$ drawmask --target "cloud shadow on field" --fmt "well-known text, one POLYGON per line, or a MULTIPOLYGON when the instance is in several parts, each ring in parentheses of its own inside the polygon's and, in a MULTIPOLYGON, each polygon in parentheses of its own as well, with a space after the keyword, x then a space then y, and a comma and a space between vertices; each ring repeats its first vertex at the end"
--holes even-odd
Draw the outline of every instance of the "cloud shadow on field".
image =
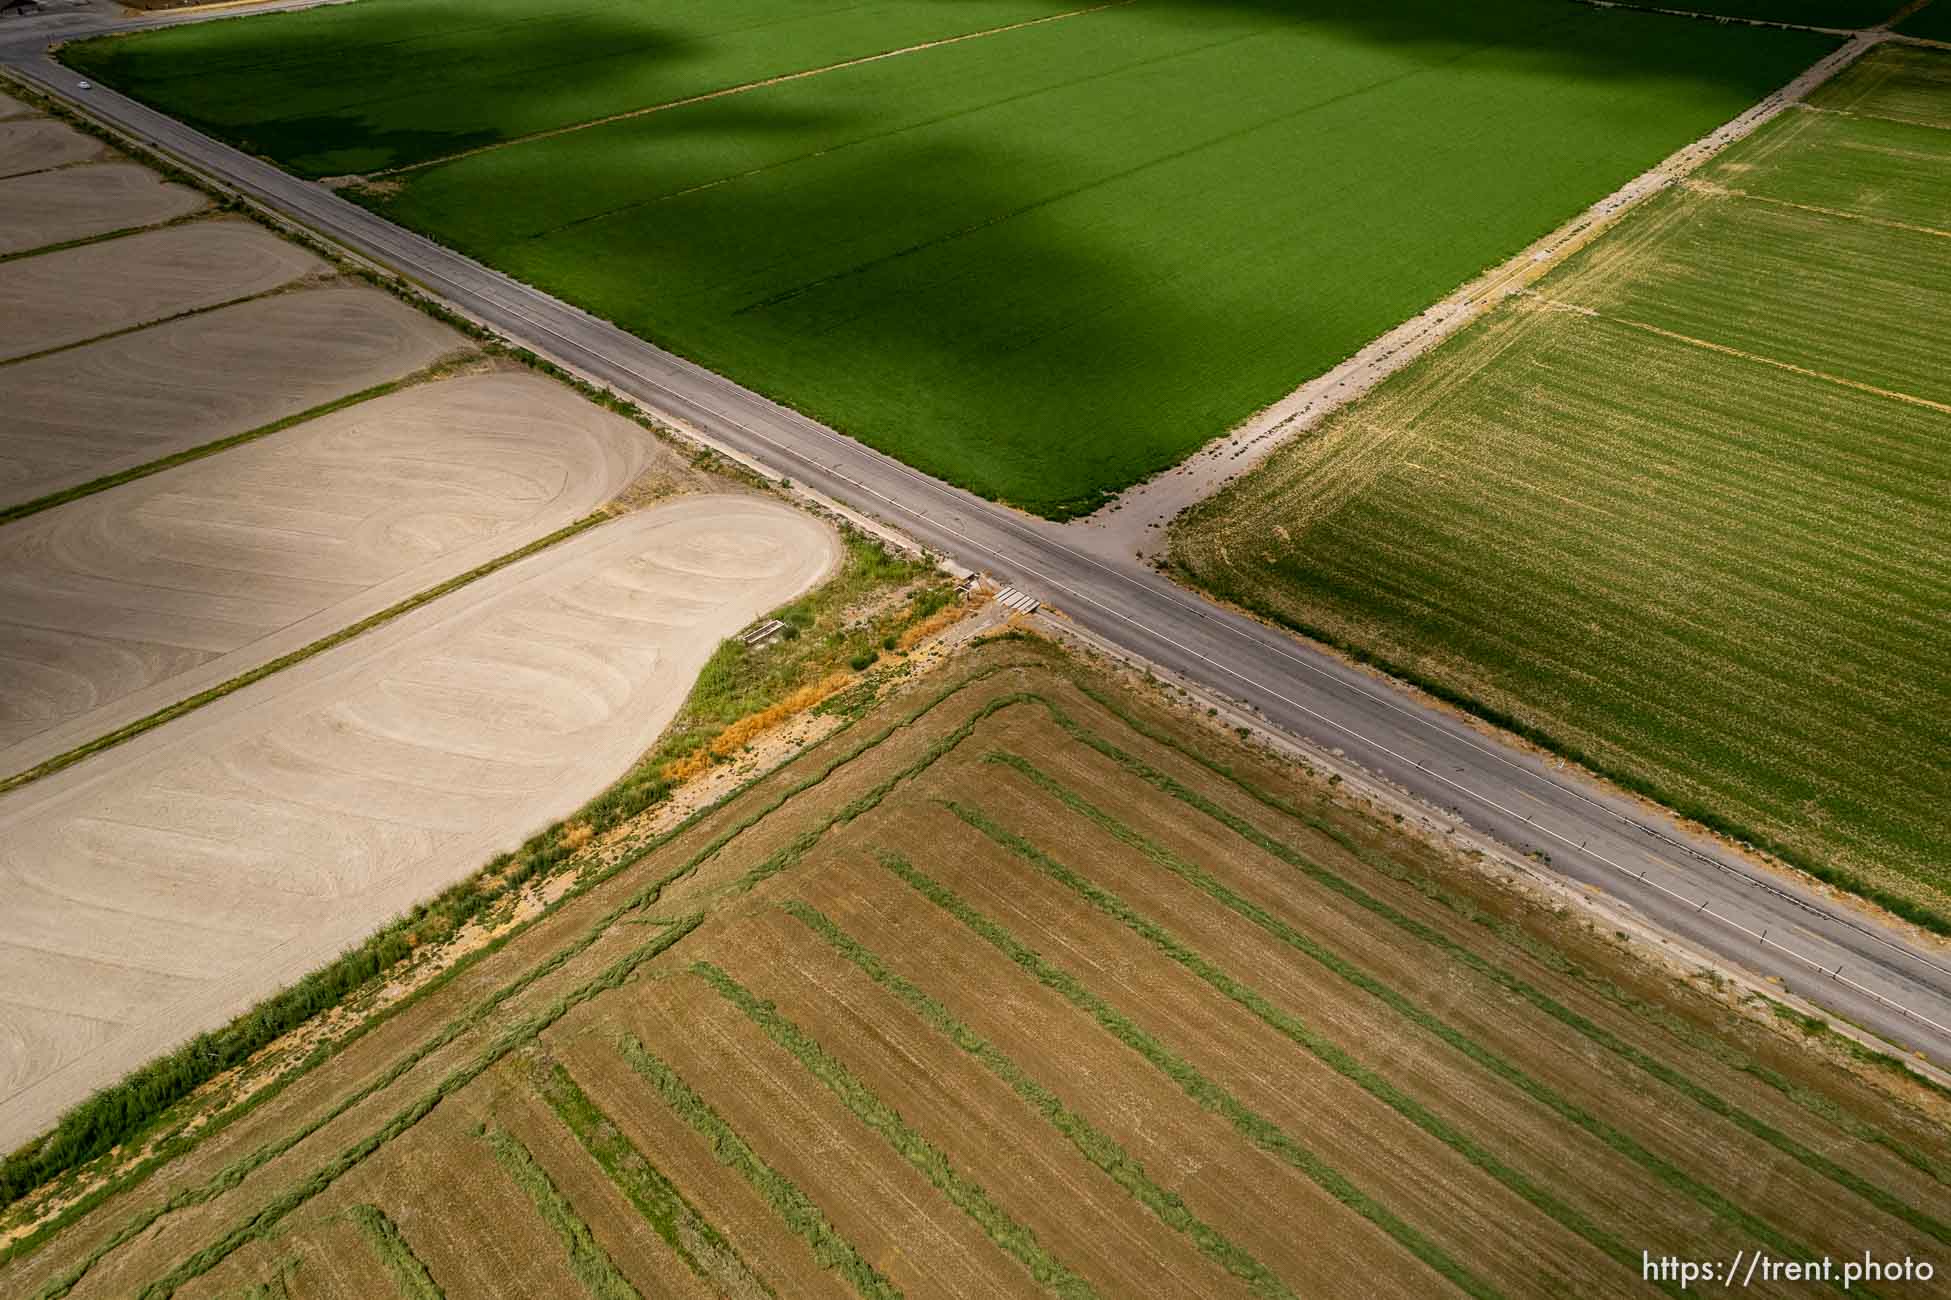
MULTIPOLYGON (((1135 0, 1134 4, 495 150, 408 175, 401 193, 365 200, 400 221, 806 411, 939 476, 1048 514, 1070 515, 1180 458, 1784 81, 1829 46, 1814 39, 1546 0, 1460 6, 1448 0, 1135 0)), ((349 83, 253 120, 253 146, 330 174, 448 152, 781 71, 752 64, 745 28, 711 39, 651 22, 662 9, 622 4, 525 28, 498 21, 424 37, 454 57, 397 87, 360 39, 279 55, 273 19, 237 22, 210 74, 292 77, 293 59, 375 66, 349 83), (574 81, 509 72, 548 64, 601 71, 574 81), (509 31, 547 33, 511 61, 509 31)), ((365 0, 303 15, 326 38, 344 15, 453 13, 433 0, 365 0)), ((1023 0, 954 0, 965 31, 1062 9, 1023 0)))

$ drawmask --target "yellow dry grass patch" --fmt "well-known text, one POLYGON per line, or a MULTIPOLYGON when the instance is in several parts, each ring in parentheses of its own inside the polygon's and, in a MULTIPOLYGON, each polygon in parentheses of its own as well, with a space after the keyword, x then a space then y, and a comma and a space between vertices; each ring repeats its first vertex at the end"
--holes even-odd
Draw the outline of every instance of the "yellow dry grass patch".
POLYGON ((775 704, 733 723, 712 740, 684 757, 666 764, 661 773, 668 780, 679 783, 707 771, 717 759, 736 752, 758 736, 830 697, 853 681, 854 673, 842 671, 830 674, 819 681, 799 688, 775 704))

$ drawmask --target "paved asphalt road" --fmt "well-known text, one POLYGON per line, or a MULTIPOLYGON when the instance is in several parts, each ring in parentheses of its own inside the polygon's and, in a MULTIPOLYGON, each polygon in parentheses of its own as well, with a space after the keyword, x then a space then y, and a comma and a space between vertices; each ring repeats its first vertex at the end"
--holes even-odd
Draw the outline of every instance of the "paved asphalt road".
POLYGON ((1214 606, 1131 562, 1087 553, 1057 525, 1029 519, 933 480, 731 382, 375 216, 318 185, 301 181, 111 91, 89 87, 44 55, 47 40, 106 29, 108 22, 81 13, 0 30, 0 62, 50 93, 221 183, 389 268, 505 335, 860 511, 874 515, 971 568, 985 570, 1059 607, 1101 638, 1254 707, 1272 724, 1359 765, 1522 852, 1548 853, 1551 869, 1623 900, 1654 925, 1802 994, 1894 1042, 1951 1067, 1951 953, 1926 950, 1795 883, 1769 874, 1553 764, 1500 743, 1278 631, 1214 606))

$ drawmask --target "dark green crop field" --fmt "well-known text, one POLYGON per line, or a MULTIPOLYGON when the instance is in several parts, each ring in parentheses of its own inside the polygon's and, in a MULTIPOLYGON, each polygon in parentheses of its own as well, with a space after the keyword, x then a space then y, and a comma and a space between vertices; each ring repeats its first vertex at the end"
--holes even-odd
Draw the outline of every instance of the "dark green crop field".
POLYGON ((1818 872, 1940 927, 1951 923, 1951 780, 1942 727, 1951 710, 1951 498, 1951 219, 1951 176, 1941 129, 1886 120, 1884 92, 1915 101, 1917 51, 1882 47, 1819 98, 1863 115, 1793 109, 1647 205, 1551 277, 1182 518, 1174 554, 1208 589, 1354 650, 1706 821, 1775 847, 1818 872))
POLYGON ((1360 2, 1349 0, 1133 0, 1090 8, 988 1, 850 6, 780 0, 538 7, 450 0, 363 0, 359 3, 72 48, 74 66, 308 175, 430 164, 355 190, 385 214, 822 419, 928 472, 1028 509, 1061 518, 1173 463, 1786 81, 1833 46, 1829 38, 1533 0, 1360 2), (701 93, 822 67, 827 71, 642 113, 701 93), (960 34, 970 38, 833 69, 829 64, 960 34))

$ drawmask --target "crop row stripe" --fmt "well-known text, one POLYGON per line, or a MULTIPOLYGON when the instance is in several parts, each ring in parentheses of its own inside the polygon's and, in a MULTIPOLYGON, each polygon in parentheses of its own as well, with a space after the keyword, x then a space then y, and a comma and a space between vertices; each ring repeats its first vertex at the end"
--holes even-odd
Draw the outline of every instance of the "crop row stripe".
POLYGON ((1202 1253, 1230 1273, 1246 1281, 1254 1294, 1269 1300, 1299 1300, 1291 1290, 1264 1264, 1190 1211, 1177 1194, 1158 1185, 1122 1145, 1063 1104, 1060 1099, 993 1044, 954 1017, 945 1006, 916 985, 888 968, 873 951, 857 941, 823 913, 798 899, 783 904, 784 909, 875 982, 892 993, 920 1019, 984 1065, 1073 1145, 1079 1152, 1167 1226, 1188 1236, 1202 1253))
POLYGON ((1090 733, 1065 717, 1058 721, 1077 738, 1163 792, 1200 811, 1268 853, 1396 927, 1442 950, 1452 958, 1710 1111, 1940 1243, 1951 1244, 1951 1227, 1723 1098, 1508 971, 1488 961, 1440 931, 1397 910, 1227 810, 1090 733))
POLYGON ((643 1300, 641 1296, 594 1237, 591 1229, 525 1146, 508 1131, 495 1127, 487 1135, 493 1153, 513 1182, 529 1197, 537 1212, 561 1240, 572 1271, 593 1300, 643 1300))
POLYGON ((755 1153, 738 1133, 664 1061, 633 1036, 624 1033, 616 1044, 626 1063, 648 1081, 670 1108, 707 1142, 719 1163, 737 1173, 770 1205, 790 1229, 807 1242, 820 1266, 845 1276, 863 1300, 900 1300, 903 1293, 862 1257, 797 1185, 755 1153))
MULTIPOLYGON (((1774 1227, 1641 1144, 1637 1139, 1587 1110, 1315 941, 1224 886, 1211 874, 1114 821, 1028 763, 1011 755, 1000 758, 1071 808, 1257 927, 1371 996, 1561 1118, 1639 1165, 1664 1185, 1684 1194, 1715 1216, 1736 1224, 1787 1258, 1815 1258, 1811 1252, 1781 1235, 1774 1227)), ((1048 857, 1030 843, 966 808, 950 803, 949 808, 975 829, 1098 904, 1097 895, 1110 896, 1048 857)))
MULTIPOLYGON (((1458 916, 1486 928, 1509 945, 1587 987, 1596 994, 1680 1040, 1685 1047, 1708 1054, 1729 1067, 1754 1076, 1807 1111, 1856 1139, 1879 1144, 1941 1183, 1951 1182, 1951 1178, 1907 1143, 1803 1090, 1776 1072, 1719 1039, 1699 1031, 1676 1029, 1665 1012, 1593 975, 1554 946, 1484 913, 1426 876, 1391 861, 1361 845, 1340 828, 1245 779, 1233 769, 1145 722, 1081 679, 1073 682, 1079 691, 1132 732, 1171 751, 1215 775, 1271 811, 1324 835, 1380 874, 1409 887, 1458 916)), ((1123 765, 1131 758, 1061 716, 1056 720, 1076 738, 1123 765)))
POLYGON ((700 1278, 743 1295, 776 1294, 745 1262, 723 1234, 701 1214, 666 1175, 658 1169, 587 1094, 560 1063, 554 1063, 537 1089, 561 1122, 670 1249, 700 1278))
POLYGON ((1451 1257, 1442 1247, 1372 1197, 1269 1120, 1246 1107, 1232 1093, 1213 1082, 1063 970, 1053 966, 1002 927, 897 854, 883 852, 879 859, 882 865, 1060 995, 1174 1081, 1201 1107, 1222 1116, 1245 1138, 1270 1155, 1295 1168, 1334 1198, 1377 1226, 1421 1262, 1471 1296, 1488 1300, 1502 1293, 1451 1257))
MULTIPOLYGON (((831 761, 713 839, 683 865, 641 889, 607 913, 575 940, 498 988, 395 1061, 393 1065, 312 1122, 259 1147, 205 1181, 137 1214, 69 1269, 46 1283, 36 1300, 61 1300, 106 1256, 139 1237, 168 1213, 206 1203, 239 1184, 250 1174, 400 1078, 426 1057, 482 1022, 498 1007, 597 942, 623 915, 655 902, 667 886, 687 875, 795 797, 820 786, 832 774, 923 719, 952 698, 1002 672, 1036 665, 1017 662, 993 665, 947 687, 908 715, 831 761)), ((776 768, 750 780, 599 871, 588 872, 540 915, 549 915, 665 846, 775 773, 776 768)), ((0 1251, 0 1264, 19 1258, 92 1207, 91 1198, 83 1198, 74 1209, 63 1213, 24 1242, 0 1251)), ((513 933, 466 957, 447 973, 451 976, 494 953, 513 937, 513 933)), ((261 1101, 331 1054, 323 1049, 313 1053, 299 1073, 285 1076, 256 1097, 261 1101)), ((422 994, 415 993, 363 1024, 375 1026, 413 1005, 422 994)), ((130 1190, 153 1170, 111 1183, 114 1192, 130 1190)), ((221 1121, 200 1130, 206 1134, 221 1129, 221 1121)), ((778 766, 791 766, 798 756, 778 766)))
POLYGON ((375 1205, 362 1203, 352 1207, 348 1213, 373 1251, 392 1277, 400 1300, 446 1300, 445 1295, 391 1218, 375 1205))
POLYGON ((1016 1220, 942 1153, 806 1032, 711 962, 699 961, 690 968, 751 1020, 769 1039, 793 1055, 805 1069, 829 1089, 856 1118, 880 1135, 892 1150, 921 1173, 952 1203, 974 1221, 997 1247, 1018 1261, 1043 1288, 1066 1300, 1095 1300, 1096 1290, 1039 1242, 1033 1230, 1016 1220))
MULTIPOLYGON (((576 1007, 607 990, 620 986, 633 971, 689 934, 704 918, 695 912, 664 930, 659 936, 623 955, 597 976, 501 1034, 471 1061, 453 1070, 436 1085, 405 1106, 378 1129, 340 1153, 308 1177, 237 1221, 224 1235, 187 1258, 138 1292, 138 1300, 169 1300, 179 1288, 210 1271, 242 1246, 267 1235, 277 1224, 397 1136, 412 1128, 451 1094, 466 1086, 510 1053, 529 1042, 576 1007)), ((65 1294, 74 1284, 68 1281, 57 1294, 65 1294)))
MULTIPOLYGON (((1630 1247, 1579 1210, 1495 1155, 1490 1149, 1443 1118, 1295 1016, 1276 1007, 1258 991, 1236 980, 1110 891, 1086 879, 976 810, 952 803, 947 806, 964 821, 1125 926, 1180 965, 1497 1180, 1523 1199, 1638 1276, 1642 1269, 1641 1251, 1630 1247)), ((1347 965, 1329 953, 1332 962, 1347 965)), ((1677 1295, 1677 1286, 1663 1288, 1677 1295)))

